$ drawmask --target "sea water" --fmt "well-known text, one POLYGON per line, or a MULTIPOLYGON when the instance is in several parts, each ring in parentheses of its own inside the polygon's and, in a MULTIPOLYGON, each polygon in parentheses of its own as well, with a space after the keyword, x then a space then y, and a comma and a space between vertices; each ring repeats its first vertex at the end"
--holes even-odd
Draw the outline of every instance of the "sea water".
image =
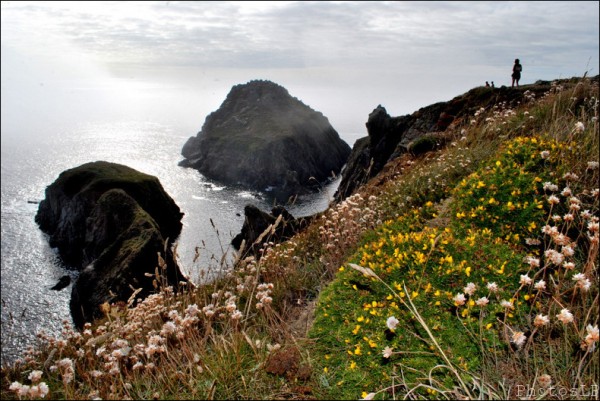
MULTIPOLYGON (((1 156, 1 302, 2 364, 14 361, 28 346, 36 344, 36 333, 42 331, 59 337, 63 320, 70 321, 69 302, 72 284, 60 291, 50 290, 63 275, 70 275, 73 283, 79 273, 64 268, 57 252, 48 245, 47 237, 35 223, 34 218, 46 187, 56 180, 61 172, 88 162, 100 160, 123 164, 147 174, 156 176, 184 214, 182 231, 177 241, 177 251, 182 271, 194 282, 199 282, 203 269, 224 253, 233 254, 230 241, 241 229, 244 219, 244 205, 252 204, 268 212, 274 204, 264 193, 224 185, 207 179, 194 169, 179 167, 178 162, 182 160, 181 149, 186 140, 195 133, 186 132, 175 125, 149 121, 122 120, 111 122, 84 122, 45 127, 43 135, 19 135, 17 125, 3 126, 1 156), (200 247, 200 258, 194 263, 195 248, 200 247)), ((317 193, 300 199, 287 209, 296 217, 306 216, 326 209, 332 199, 340 178, 317 193)), ((359 135, 341 136, 351 145, 359 135)))

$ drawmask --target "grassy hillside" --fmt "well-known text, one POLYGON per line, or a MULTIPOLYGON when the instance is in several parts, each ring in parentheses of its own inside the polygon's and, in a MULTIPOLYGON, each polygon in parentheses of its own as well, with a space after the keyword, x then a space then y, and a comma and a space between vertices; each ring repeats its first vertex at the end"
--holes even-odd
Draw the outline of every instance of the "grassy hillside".
POLYGON ((211 267, 219 279, 177 295, 160 285, 163 260, 155 273, 160 292, 131 309, 125 305, 103 305, 106 318, 78 334, 66 324, 61 340, 40 336, 40 347, 30 350, 17 365, 2 368, 2 398, 117 399, 314 399, 514 398, 597 399, 599 375, 598 356, 598 303, 599 181, 598 80, 579 79, 561 82, 541 98, 532 97, 516 108, 482 108, 453 132, 454 138, 445 148, 417 156, 404 155, 391 162, 356 194, 322 213, 309 228, 286 243, 266 245, 261 259, 246 258, 226 267, 223 261, 211 267))

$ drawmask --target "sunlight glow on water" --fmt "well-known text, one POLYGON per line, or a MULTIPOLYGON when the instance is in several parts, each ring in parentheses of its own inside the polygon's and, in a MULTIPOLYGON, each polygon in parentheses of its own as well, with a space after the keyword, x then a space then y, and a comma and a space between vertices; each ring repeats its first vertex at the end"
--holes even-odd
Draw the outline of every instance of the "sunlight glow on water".
MULTIPOLYGON (((182 232, 178 240, 179 261, 183 272, 197 283, 203 270, 213 255, 220 257, 222 248, 230 252, 229 243, 242 227, 244 217, 243 208, 249 202, 268 212, 272 205, 259 194, 245 189, 229 187, 210 182, 195 170, 179 167, 181 149, 188 136, 175 134, 172 127, 150 122, 98 123, 86 123, 69 131, 58 130, 45 136, 12 141, 3 140, 1 164, 2 168, 2 234, 1 238, 2 264, 2 362, 14 360, 27 346, 34 343, 36 333, 42 328, 55 336, 60 333, 62 319, 71 320, 68 306, 72 285, 59 292, 49 289, 66 273, 76 278, 77 272, 65 270, 54 250, 49 247, 46 238, 34 222, 38 202, 44 198, 44 191, 63 171, 91 161, 102 160, 123 164, 150 175, 157 176, 165 189, 184 213, 182 232), (198 261, 193 263, 194 247, 206 244, 198 261), (211 226, 211 218, 216 228, 211 226)), ((337 183, 332 183, 320 194, 302 199, 288 210, 297 217, 324 210, 333 196, 337 183)))

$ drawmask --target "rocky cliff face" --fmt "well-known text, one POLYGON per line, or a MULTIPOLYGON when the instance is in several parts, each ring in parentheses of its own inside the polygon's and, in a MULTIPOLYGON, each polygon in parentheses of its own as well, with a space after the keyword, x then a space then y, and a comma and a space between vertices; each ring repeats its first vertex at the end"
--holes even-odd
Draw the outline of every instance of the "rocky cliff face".
POLYGON ((170 196, 165 192, 158 179, 122 165, 100 161, 86 164, 61 173, 55 182, 46 188, 46 198, 40 204, 35 219, 42 230, 48 234, 51 246, 57 247, 62 258, 68 266, 83 270, 72 288, 71 311, 77 328, 101 315, 98 306, 105 302, 127 302, 134 289, 143 288, 138 297, 144 297, 154 290, 152 280, 146 273, 153 275, 158 264, 158 252, 167 260, 163 272, 166 281, 174 285, 184 278, 173 260, 169 245, 180 234, 182 213, 170 196))
POLYGON ((319 186, 340 171, 350 153, 350 147, 339 136, 324 116, 290 95, 286 89, 272 82, 255 80, 246 84, 234 86, 219 109, 207 116, 201 131, 185 143, 181 154, 186 158, 179 165, 196 168, 207 177, 231 185, 240 185, 259 190, 271 189, 279 201, 285 201, 289 196, 305 193, 319 186))
POLYGON ((346 167, 342 173, 342 179, 335 196, 336 201, 341 201, 350 195, 359 187, 378 174, 388 162, 406 152, 420 152, 428 150, 437 144, 442 145, 445 139, 444 133, 466 121, 481 107, 488 109, 502 103, 513 106, 525 100, 525 92, 528 91, 538 97, 550 89, 550 82, 540 82, 533 85, 528 85, 515 88, 490 88, 482 87, 476 88, 447 102, 441 102, 420 109, 412 114, 398 117, 391 117, 381 104, 370 113, 366 124, 368 136, 356 141, 346 167), (425 137, 432 138, 429 142, 418 141, 425 137))
POLYGON ((245 215, 245 219, 240 233, 234 237, 231 243, 237 250, 241 250, 243 243, 243 256, 248 255, 253 255, 259 258, 262 256, 261 251, 264 250, 263 245, 268 242, 280 243, 287 240, 300 231, 307 227, 311 221, 313 217, 295 218, 282 206, 277 206, 273 207, 270 214, 262 211, 255 206, 251 205, 246 205, 244 211, 245 215), (270 227, 272 227, 270 232, 265 231, 270 227), (280 218, 279 222, 276 221, 280 218))

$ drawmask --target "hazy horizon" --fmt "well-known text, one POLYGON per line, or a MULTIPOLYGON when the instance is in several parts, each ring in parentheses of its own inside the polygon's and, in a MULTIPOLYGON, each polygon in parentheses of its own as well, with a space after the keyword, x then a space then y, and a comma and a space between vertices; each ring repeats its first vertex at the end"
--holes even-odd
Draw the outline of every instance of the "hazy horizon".
POLYGON ((515 57, 523 63, 522 85, 542 80, 598 74, 599 2, 164 2, 2 2, 2 136, 33 134, 48 126, 74 120, 133 119, 174 123, 192 137, 201 127, 207 115, 218 108, 233 85, 264 78, 280 84, 308 106, 323 113, 338 132, 364 133, 368 114, 381 103, 392 116, 408 114, 436 102, 448 100, 490 80, 498 86, 510 84, 510 74, 515 57))

